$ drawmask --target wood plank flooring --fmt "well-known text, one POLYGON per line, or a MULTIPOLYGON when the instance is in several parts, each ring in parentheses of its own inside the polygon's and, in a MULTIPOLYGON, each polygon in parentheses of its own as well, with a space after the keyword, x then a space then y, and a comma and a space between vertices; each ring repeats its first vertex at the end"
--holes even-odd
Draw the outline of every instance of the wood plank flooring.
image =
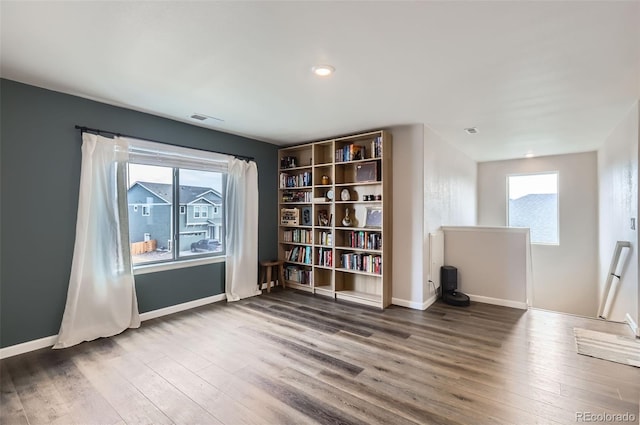
POLYGON ((394 306, 382 312, 292 290, 277 291, 231 304, 223 302, 145 322, 140 329, 63 350, 43 350, 3 360, 0 365, 1 378, 0 424, 229 424, 576 424, 579 411, 599 415, 627 414, 639 421, 640 369, 575 354, 573 326, 629 335, 627 326, 537 310, 524 311, 475 303, 465 309, 437 303, 424 312, 394 306))

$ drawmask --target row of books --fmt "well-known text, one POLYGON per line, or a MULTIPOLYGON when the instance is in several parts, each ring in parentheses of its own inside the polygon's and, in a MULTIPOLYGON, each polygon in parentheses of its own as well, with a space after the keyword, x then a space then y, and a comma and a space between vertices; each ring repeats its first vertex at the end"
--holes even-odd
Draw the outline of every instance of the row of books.
POLYGON ((376 255, 356 253, 346 253, 341 255, 342 268, 361 271, 372 273, 381 274, 382 272, 382 258, 380 255, 376 255))
POLYGON ((333 259, 333 254, 331 249, 320 248, 318 251, 318 265, 323 266, 331 267, 333 263, 332 261, 333 259))
POLYGON ((345 246, 355 248, 377 250, 382 250, 382 234, 379 232, 357 231, 346 232, 345 246))
POLYGON ((291 175, 287 173, 280 173, 280 188, 294 187, 312 186, 312 172, 305 172, 297 175, 291 175))
POLYGON ((282 195, 282 202, 312 202, 313 196, 312 191, 285 191, 282 195))
POLYGON ((331 232, 321 231, 319 232, 318 233, 318 244, 328 246, 333 246, 333 236, 331 232))
POLYGON ((366 159, 366 147, 358 145, 350 144, 336 150, 335 153, 335 162, 345 162, 366 159))
POLYGON ((283 230, 283 241, 286 242, 303 243, 307 243, 312 244, 312 231, 304 229, 294 229, 292 230, 283 230))
POLYGON ((307 264, 312 264, 312 251, 311 247, 295 246, 290 250, 285 250, 285 257, 287 261, 290 261, 307 264))
POLYGON ((297 267, 293 266, 288 266, 284 268, 284 276, 285 280, 294 282, 302 284, 306 284, 310 285, 312 280, 312 274, 311 270, 306 270, 302 269, 302 270, 297 267))
POLYGON ((371 149, 372 157, 376 158, 380 158, 382 155, 382 137, 378 135, 371 143, 371 149))

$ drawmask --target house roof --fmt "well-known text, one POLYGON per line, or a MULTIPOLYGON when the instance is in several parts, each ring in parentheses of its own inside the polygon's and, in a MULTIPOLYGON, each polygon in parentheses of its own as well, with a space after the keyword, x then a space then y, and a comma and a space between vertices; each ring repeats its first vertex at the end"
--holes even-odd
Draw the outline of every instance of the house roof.
POLYGON ((558 203, 556 194, 529 194, 518 198, 509 200, 509 225, 516 227, 529 227, 531 230, 531 240, 534 242, 553 243, 557 238, 558 225, 557 216, 557 207, 558 203), (551 219, 554 215, 556 219, 551 219))
MULTIPOLYGON (((222 204, 222 198, 220 193, 212 188, 208 187, 181 185, 179 193, 180 205, 189 204, 199 200, 204 200, 214 204, 222 204)), ((169 184, 139 181, 134 183, 129 190, 136 185, 138 185, 148 190, 157 196, 169 203, 171 202, 172 194, 172 185, 169 184)))

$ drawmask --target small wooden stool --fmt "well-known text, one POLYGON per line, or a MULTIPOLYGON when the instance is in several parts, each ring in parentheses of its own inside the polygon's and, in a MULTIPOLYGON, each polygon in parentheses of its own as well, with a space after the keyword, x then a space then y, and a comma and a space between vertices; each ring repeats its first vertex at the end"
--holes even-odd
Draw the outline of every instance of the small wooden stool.
POLYGON ((279 261, 260 261, 260 278, 258 284, 259 288, 262 289, 262 284, 265 280, 265 276, 266 274, 267 292, 270 292, 271 286, 272 270, 275 266, 275 274, 274 278, 278 281, 283 288, 285 288, 284 271, 283 265, 285 261, 279 261))

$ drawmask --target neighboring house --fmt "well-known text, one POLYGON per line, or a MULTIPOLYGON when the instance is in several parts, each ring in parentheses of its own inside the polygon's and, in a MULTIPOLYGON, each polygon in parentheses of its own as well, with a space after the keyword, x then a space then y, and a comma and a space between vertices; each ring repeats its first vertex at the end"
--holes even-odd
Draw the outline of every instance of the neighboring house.
MULTIPOLYGON (((158 249, 169 249, 171 244, 172 184, 167 184, 144 182, 136 182, 128 189, 128 204, 130 241, 133 243, 151 239, 157 240, 158 249)), ((221 241, 224 237, 222 229, 223 222, 222 197, 220 193, 209 187, 186 186, 182 185, 179 192, 180 203, 178 207, 180 251, 190 251, 191 244, 201 239, 215 239, 221 241)))
POLYGON ((531 232, 531 240, 546 243, 550 243, 556 240, 558 230, 557 209, 557 194, 530 194, 516 199, 509 199, 509 226, 516 227, 529 227, 531 232), (549 217, 556 217, 550 221, 549 217))

